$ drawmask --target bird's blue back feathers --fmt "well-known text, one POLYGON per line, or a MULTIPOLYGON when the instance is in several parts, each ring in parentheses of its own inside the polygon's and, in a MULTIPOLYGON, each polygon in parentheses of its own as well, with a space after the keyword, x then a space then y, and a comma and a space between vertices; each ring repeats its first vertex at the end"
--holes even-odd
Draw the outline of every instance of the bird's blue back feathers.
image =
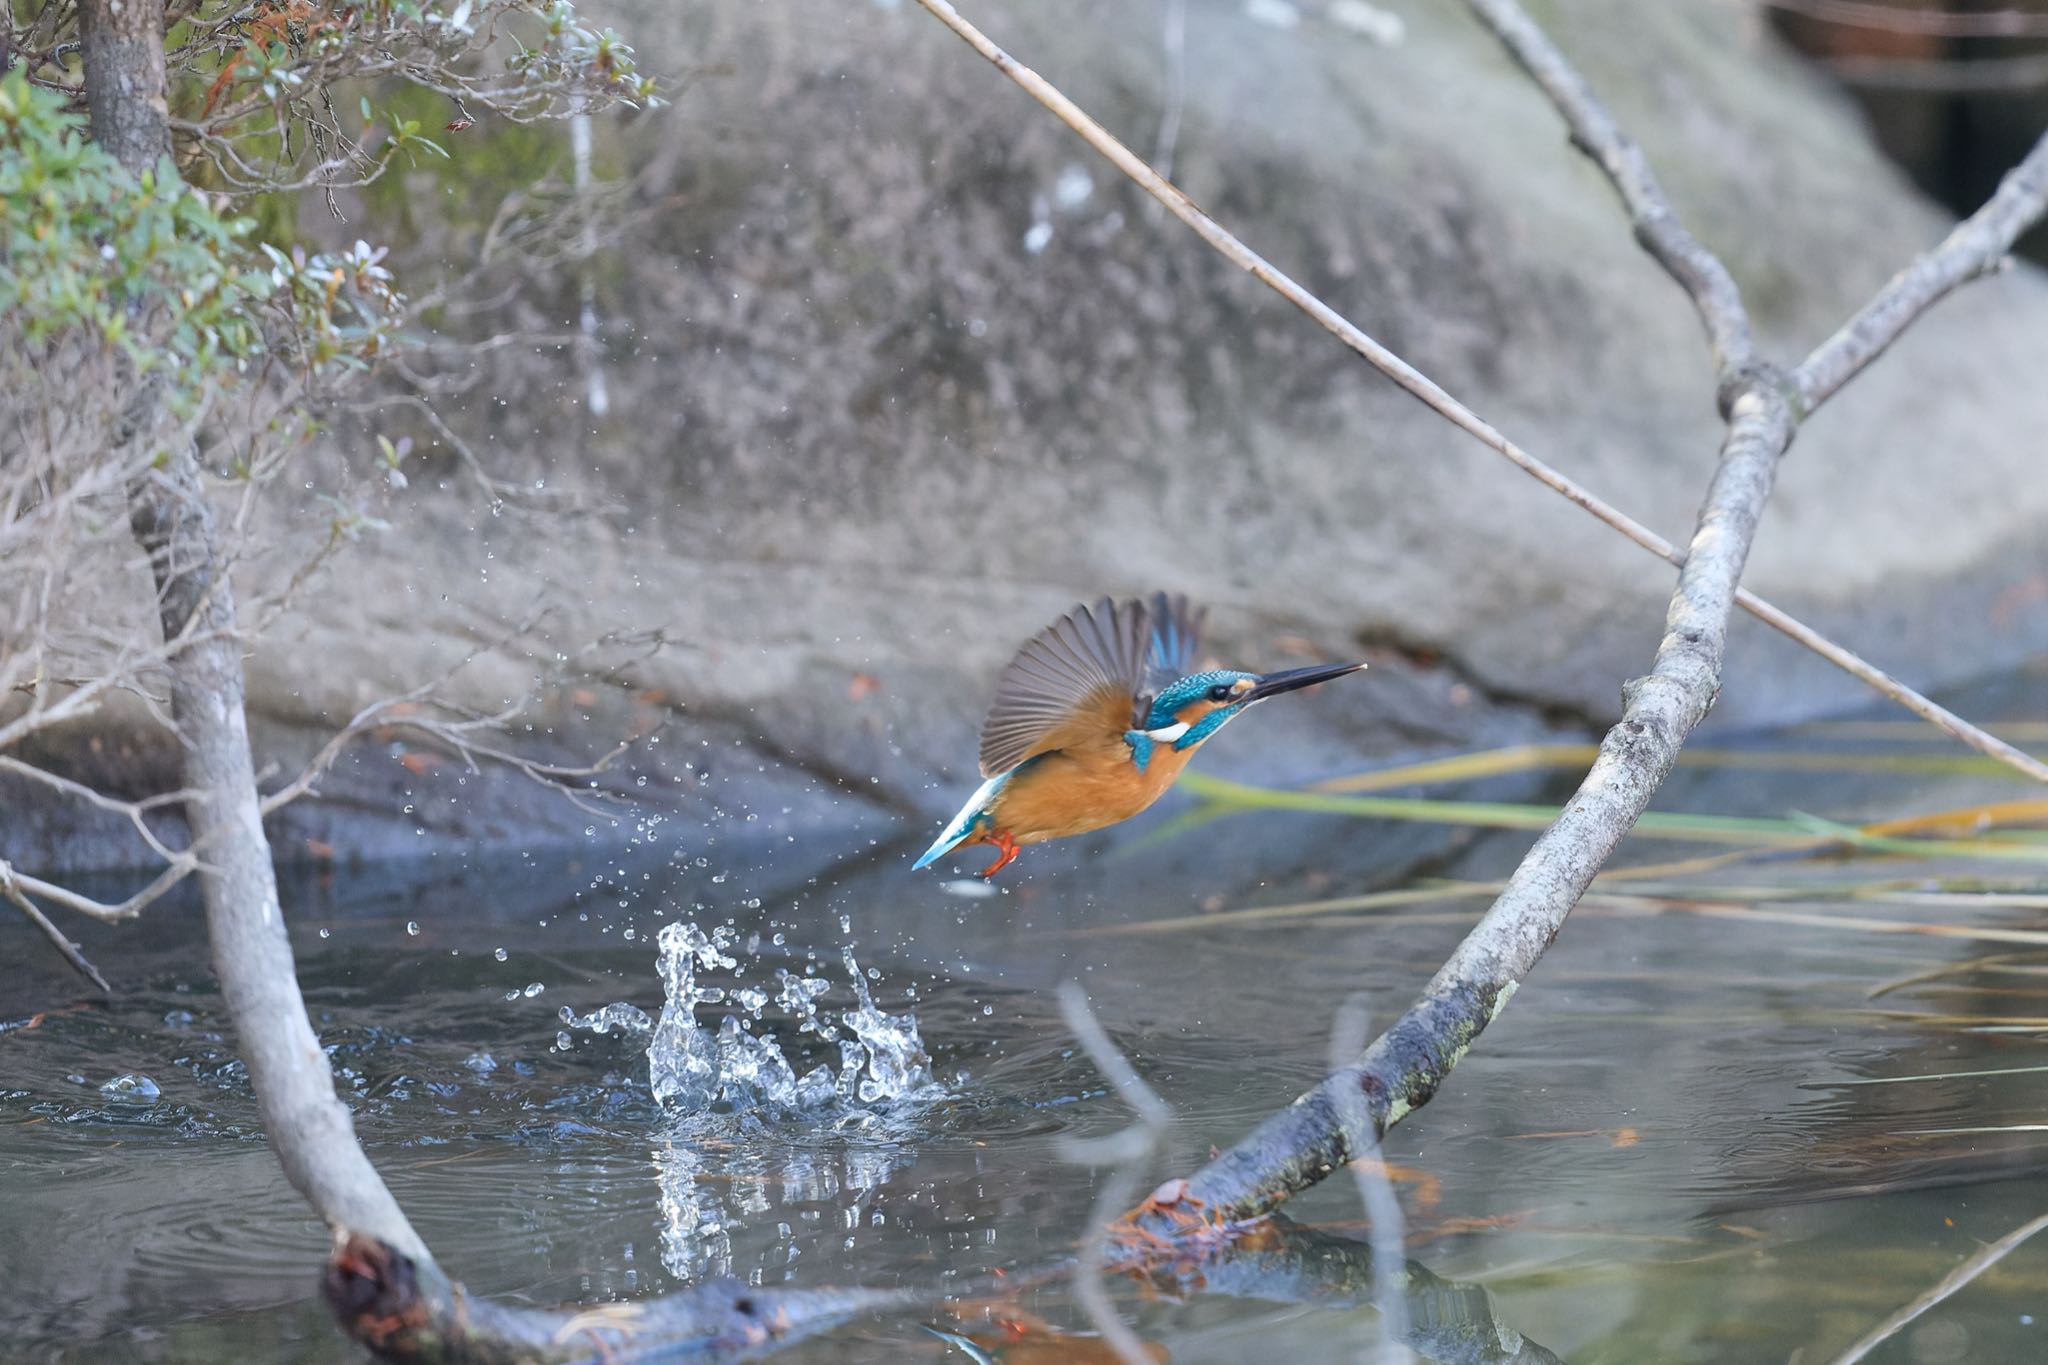
POLYGON ((979 788, 926 852, 913 864, 913 870, 925 868, 973 835, 982 823, 989 819, 988 808, 1001 788, 1014 774, 1015 769, 990 778, 979 788))

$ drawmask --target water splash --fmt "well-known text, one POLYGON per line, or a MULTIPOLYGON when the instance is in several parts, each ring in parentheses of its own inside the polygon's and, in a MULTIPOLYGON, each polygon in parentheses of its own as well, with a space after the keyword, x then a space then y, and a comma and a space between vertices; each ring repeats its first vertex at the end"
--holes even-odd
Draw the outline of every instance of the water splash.
POLYGON ((849 949, 840 954, 854 1005, 838 1011, 822 1007, 838 982, 778 968, 766 988, 746 981, 758 935, 736 953, 737 930, 678 921, 662 928, 657 941, 665 1002, 658 1019, 623 1001, 580 1015, 565 1007, 558 1015, 566 1030, 644 1040, 651 1091, 667 1115, 653 1155, 661 1202, 660 1254, 664 1269, 681 1281, 734 1273, 732 1230, 779 1213, 780 1261, 785 1280, 808 1235, 797 1231, 833 1206, 834 1225, 850 1231, 861 1222, 859 1204, 897 1167, 928 1103, 948 1093, 935 1080, 913 1013, 891 1014, 876 1003, 866 974, 849 949), (701 1006, 727 1007, 714 1027, 698 1023, 701 1006), (782 1141, 766 1125, 788 1125, 782 1141))
POLYGON ((558 1017, 566 1027, 602 1036, 617 1033, 621 1035, 640 1036, 653 1032, 655 1024, 645 1011, 627 1002, 617 1002, 580 1015, 566 1004, 558 1012, 558 1017))
POLYGON ((819 998, 830 990, 830 982, 780 971, 772 1003, 794 1020, 796 1033, 839 1044, 838 1066, 821 1063, 800 1074, 774 1030, 752 1031, 772 1002, 768 992, 748 986, 725 988, 701 984, 700 974, 736 969, 738 961, 729 951, 736 932, 720 925, 708 933, 688 922, 666 925, 658 937, 659 966, 667 999, 646 1050, 654 1098, 672 1111, 785 1114, 818 1112, 842 1105, 873 1105, 910 1097, 935 1086, 914 1014, 893 1016, 877 1007, 850 949, 841 954, 858 1003, 832 1023, 819 1006, 819 998), (748 1018, 728 1012, 714 1029, 697 1024, 698 1005, 730 1003, 748 1018))

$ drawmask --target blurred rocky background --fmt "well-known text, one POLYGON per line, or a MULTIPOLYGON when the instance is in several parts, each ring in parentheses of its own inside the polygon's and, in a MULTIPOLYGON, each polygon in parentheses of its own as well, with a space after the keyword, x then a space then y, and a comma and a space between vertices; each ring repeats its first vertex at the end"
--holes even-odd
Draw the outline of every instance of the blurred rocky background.
MULTIPOLYGON (((478 125, 445 137, 451 153, 280 227, 314 241, 384 241, 415 291, 458 280, 421 323, 473 348, 421 359, 410 391, 432 394, 446 430, 404 405, 338 421, 285 520, 326 515, 312 499, 380 434, 411 452, 372 510, 386 524, 333 561, 249 660, 260 748, 287 773, 341 720, 480 651, 451 687, 470 706, 524 705, 508 744, 567 762, 637 739, 603 783, 683 818, 720 817, 829 861, 915 843, 974 782, 974 732, 994 674, 1021 640, 1077 600, 1168 587, 1210 602, 1213 649, 1254 669, 1362 654, 1374 671, 1230 733, 1203 764, 1251 779, 1303 779, 1404 755, 1594 729, 1653 652, 1672 572, 1419 407, 1171 220, 908 0, 717 4, 622 1, 597 8, 669 82, 669 107, 592 127, 589 235, 554 243, 539 266, 497 264, 520 217, 509 171, 549 167, 541 193, 577 196, 572 140, 562 127, 478 125), (591 346, 576 331, 586 290, 597 322, 591 346)), ((1711 369, 1698 326, 1539 94, 1461 10, 1406 0, 981 0, 971 15, 1269 257, 1537 454, 1679 541, 1717 458, 1711 369)), ((1890 24, 1867 3, 1567 0, 1537 14, 1643 145, 1686 221, 1729 262, 1775 355, 1794 361, 1981 198, 2048 120, 2048 7, 2004 37, 1949 20, 1890 24)), ((2048 650, 2047 276, 2026 264, 1947 301, 1802 433, 1786 464, 1747 582, 1916 686, 1942 688, 2037 665, 2048 650)), ((471 769, 394 731, 370 735, 277 833, 280 856, 326 858, 575 839, 603 823, 504 768, 471 769)), ((1763 725, 1861 703, 1858 685, 1748 620, 1737 624, 1717 726, 1763 725)), ((51 742, 117 789, 159 790, 171 756, 106 721, 51 742)), ((119 863, 132 835, 20 808, 14 837, 63 865, 119 863)))

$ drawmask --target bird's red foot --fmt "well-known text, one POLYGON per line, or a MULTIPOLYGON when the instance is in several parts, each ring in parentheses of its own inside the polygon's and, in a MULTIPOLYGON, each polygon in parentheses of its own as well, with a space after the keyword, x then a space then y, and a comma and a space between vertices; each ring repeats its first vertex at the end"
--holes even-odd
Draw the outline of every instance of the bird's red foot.
POLYGON ((985 840, 995 845, 1000 851, 999 858, 980 874, 985 879, 990 878, 1016 858, 1022 849, 1008 832, 996 831, 985 840))

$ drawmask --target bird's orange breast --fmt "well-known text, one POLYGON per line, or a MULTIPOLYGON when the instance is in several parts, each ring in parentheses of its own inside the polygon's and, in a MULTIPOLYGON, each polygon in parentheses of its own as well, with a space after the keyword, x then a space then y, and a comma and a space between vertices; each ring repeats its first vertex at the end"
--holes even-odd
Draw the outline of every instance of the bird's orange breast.
POLYGON ((991 807, 993 829, 1007 833, 1021 845, 1092 831, 1128 819, 1149 807, 1174 783, 1193 753, 1173 750, 1170 745, 1157 745, 1143 771, 1132 761, 1130 748, 1119 739, 1110 744, 1046 753, 1021 770, 1002 789, 991 807))

